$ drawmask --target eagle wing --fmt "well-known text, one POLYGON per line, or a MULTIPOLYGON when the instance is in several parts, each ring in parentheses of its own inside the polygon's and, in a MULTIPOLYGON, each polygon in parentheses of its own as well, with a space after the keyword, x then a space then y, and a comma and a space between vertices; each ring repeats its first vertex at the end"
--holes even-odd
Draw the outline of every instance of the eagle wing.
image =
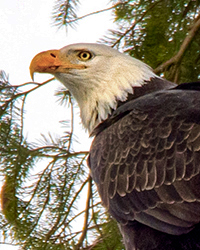
POLYGON ((88 162, 91 169, 91 173, 96 183, 103 203, 108 209, 111 214, 121 223, 129 223, 135 220, 158 230, 172 234, 180 234, 188 232, 194 225, 200 221, 200 119, 200 92, 189 90, 165 90, 149 94, 129 102, 118 108, 106 123, 106 127, 95 137, 91 148, 88 162))

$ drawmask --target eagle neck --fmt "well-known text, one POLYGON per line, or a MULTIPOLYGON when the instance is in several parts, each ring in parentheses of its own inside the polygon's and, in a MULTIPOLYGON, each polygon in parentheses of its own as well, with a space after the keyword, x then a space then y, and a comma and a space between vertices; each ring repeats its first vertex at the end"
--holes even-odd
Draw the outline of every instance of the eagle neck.
POLYGON ((177 86, 175 83, 166 80, 158 77, 154 77, 149 80, 150 81, 145 81, 145 84, 139 87, 133 87, 133 93, 129 93, 126 100, 124 101, 119 101, 118 99, 116 109, 112 109, 110 115, 109 113, 108 118, 97 125, 90 135, 91 136, 95 136, 108 127, 119 120, 120 119, 132 111, 130 109, 126 110, 124 110, 122 114, 121 112, 117 115, 113 115, 113 113, 117 114, 116 110, 120 107, 124 105, 133 100, 145 95, 161 90, 173 88, 177 86))

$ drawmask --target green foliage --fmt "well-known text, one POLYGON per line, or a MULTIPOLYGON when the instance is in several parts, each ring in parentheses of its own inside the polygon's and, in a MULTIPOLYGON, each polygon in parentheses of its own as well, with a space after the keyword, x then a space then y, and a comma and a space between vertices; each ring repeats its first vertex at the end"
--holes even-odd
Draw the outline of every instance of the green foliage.
MULTIPOLYGON (((0 217, 0 232, 7 242, 11 237, 20 245, 22 249, 78 249, 91 243, 85 237, 90 230, 94 231, 97 223, 93 216, 97 210, 103 213, 103 209, 99 207, 99 200, 96 194, 96 190, 88 174, 88 170, 85 163, 88 151, 75 152, 72 147, 73 135, 73 118, 71 124, 71 128, 67 125, 65 134, 60 138, 55 139, 49 133, 49 137, 44 136, 38 145, 32 144, 25 139, 23 135, 23 117, 25 106, 25 100, 31 92, 38 88, 40 88, 45 84, 38 84, 34 83, 29 87, 28 91, 20 91, 22 87, 28 87, 27 85, 12 87, 9 83, 3 71, 0 80, 1 107, 0 128, 1 132, 0 143, 0 150, 1 154, 0 163, 0 171, 4 177, 4 184, 1 191, 2 213, 0 217), (80 207, 80 202, 82 202, 82 197, 88 197, 86 203, 80 207), (84 228, 87 228, 83 236, 84 228), (77 226, 77 221, 81 222, 77 226)), ((73 103, 68 92, 61 90, 58 94, 60 101, 67 102, 73 113, 73 103)), ((101 218, 98 223, 102 223, 101 218)))
POLYGON ((98 240, 98 236, 96 237, 97 239, 94 245, 93 249, 96 250, 108 250, 106 249, 113 250, 120 250, 124 249, 124 247, 122 243, 120 232, 116 222, 109 217, 108 217, 106 221, 108 221, 102 225, 101 228, 100 238, 98 240))
MULTIPOLYGON (((4 183, 1 193, 2 211, 0 215, 0 236, 2 242, 13 242, 21 246, 21 249, 62 249, 76 249, 117 250, 123 249, 121 238, 116 222, 111 219, 101 205, 96 188, 90 177, 86 165, 87 152, 75 152, 72 147, 73 135, 73 101, 69 92, 63 89, 57 92, 58 101, 63 105, 67 105, 71 112, 72 121, 65 121, 66 133, 59 138, 53 138, 52 135, 44 136, 37 145, 30 142, 24 137, 23 128, 25 101, 29 94, 45 84, 29 83, 19 86, 11 86, 5 72, 0 72, 0 170, 4 183), (29 90, 24 91, 23 87, 29 90)), ((197 81, 200 77, 200 14, 200 0, 123 0, 119 1, 111 0, 112 6, 104 10, 95 11, 98 13, 112 9, 117 29, 110 32, 102 41, 116 48, 121 48, 127 53, 146 62, 159 74, 163 75, 168 79, 178 82, 197 81)), ((73 25, 90 14, 80 18, 77 13, 80 1, 74 0, 57 0, 54 10, 53 17, 56 25, 61 26, 73 25)))
POLYGON ((140 0, 136 1, 120 1, 121 4, 114 9, 116 18, 115 21, 117 23, 118 29, 110 32, 110 35, 102 41, 116 47, 121 47, 130 54, 130 55, 142 60, 154 68, 156 73, 164 74, 167 79, 177 82, 197 81, 200 77, 199 70, 200 72, 200 56, 199 41, 200 37, 199 26, 199 22, 200 1, 182 0, 159 0, 151 1, 140 0), (181 52, 180 58, 176 58, 163 67, 159 68, 164 63, 171 59, 179 52, 181 52), (187 39, 191 35, 191 40, 187 39))
MULTIPOLYGON (((181 82, 196 81, 200 79, 200 50, 199 46, 200 36, 200 1, 186 0, 126 0, 117 1, 111 0, 112 6, 107 9, 88 14, 83 17, 79 17, 73 13, 70 17, 69 10, 74 11, 75 1, 67 1, 69 9, 67 11, 63 11, 56 8, 54 18, 57 24, 62 24, 66 26, 76 24, 78 20, 93 14, 113 9, 114 21, 118 27, 114 30, 111 30, 109 35, 100 41, 113 47, 122 48, 132 56, 142 60, 151 66, 157 74, 163 75, 170 80, 179 83, 181 82), (62 16, 62 23, 57 20, 62 16)), ((60 1, 57 1, 59 6, 60 1)))

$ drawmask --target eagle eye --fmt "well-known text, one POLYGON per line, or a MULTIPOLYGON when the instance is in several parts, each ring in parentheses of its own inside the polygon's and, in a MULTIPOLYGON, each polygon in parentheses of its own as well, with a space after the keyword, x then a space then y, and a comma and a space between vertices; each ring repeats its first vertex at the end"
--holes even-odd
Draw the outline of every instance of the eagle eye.
POLYGON ((78 55, 79 59, 81 59, 83 61, 87 61, 92 58, 92 54, 88 51, 81 51, 81 53, 80 51, 78 55))

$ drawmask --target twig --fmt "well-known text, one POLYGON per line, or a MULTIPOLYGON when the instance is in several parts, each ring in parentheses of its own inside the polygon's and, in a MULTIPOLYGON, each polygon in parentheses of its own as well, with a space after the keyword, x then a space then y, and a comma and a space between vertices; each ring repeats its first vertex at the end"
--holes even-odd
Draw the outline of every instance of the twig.
POLYGON ((92 179, 90 175, 88 177, 88 191, 86 203, 85 214, 83 228, 82 233, 80 237, 77 245, 76 246, 75 250, 81 249, 80 248, 82 245, 87 233, 88 225, 89 210, 90 206, 90 202, 92 191, 92 179))
POLYGON ((24 92, 21 92, 14 95, 10 98, 11 99, 6 102, 10 102, 10 101, 18 98, 18 97, 26 95, 42 86, 48 83, 53 80, 55 80, 54 76, 53 78, 51 78, 41 83, 33 82, 27 82, 23 84, 15 86, 12 86, 16 88, 17 88, 25 86, 30 84, 34 84, 37 86, 33 88, 24 92))
POLYGON ((20 136, 20 145, 22 145, 23 141, 23 136, 24 122, 24 114, 25 102, 27 95, 24 95, 23 99, 22 100, 21 116, 21 121, 20 136))
POLYGON ((30 153, 32 156, 37 155, 37 157, 53 158, 57 157, 58 158, 56 159, 61 158, 77 157, 81 155, 86 155, 90 152, 86 151, 83 151, 69 152, 66 150, 67 149, 62 147, 51 145, 46 145, 48 146, 38 147, 30 150, 30 153), (47 152, 48 153, 42 152, 46 150, 47 151, 53 152, 51 151, 55 152, 51 154, 47 152))
POLYGON ((68 151, 69 153, 72 145, 72 140, 74 129, 74 111, 73 102, 71 96, 71 94, 69 94, 68 99, 69 97, 69 102, 71 110, 71 131, 69 135, 69 140, 67 152, 68 151))
POLYGON ((32 84, 39 86, 43 85, 50 82, 51 81, 55 80, 55 77, 53 77, 41 83, 35 82, 36 81, 26 82, 25 83, 18 85, 14 85, 10 87, 20 88, 18 87, 23 87, 27 85, 32 84))
POLYGON ((20 243, 10 243, 4 242, 0 242, 0 245, 4 245, 13 246, 20 246, 20 243))
POLYGON ((117 4, 107 8, 101 10, 95 11, 91 13, 86 14, 82 16, 76 18, 66 22, 68 24, 79 21, 80 20, 86 18, 90 16, 104 12, 115 8, 122 3, 117 3, 117 4))

